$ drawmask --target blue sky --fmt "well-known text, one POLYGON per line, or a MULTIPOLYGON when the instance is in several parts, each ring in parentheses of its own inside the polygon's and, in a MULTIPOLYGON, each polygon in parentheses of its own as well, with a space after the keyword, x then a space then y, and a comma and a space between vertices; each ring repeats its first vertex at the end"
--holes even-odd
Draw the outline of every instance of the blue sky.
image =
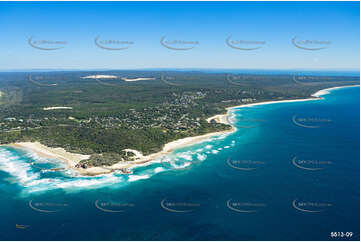
POLYGON ((76 69, 131 69, 154 68, 221 68, 244 69, 320 69, 332 70, 359 69, 360 61, 360 9, 359 2, 146 2, 35 2, 22 2, 14 3, 0 2, 0 66, 0 70, 16 69, 53 68, 76 69), (41 50, 30 46, 28 42, 30 37, 35 41, 60 41, 67 44, 44 45, 49 47, 64 47, 56 50, 41 50), (132 42, 126 50, 106 50, 95 45, 94 40, 98 35, 103 47, 123 47, 127 44, 106 44, 109 40, 132 42), (171 46, 173 41, 186 41, 189 45, 180 43, 175 47, 195 47, 189 50, 177 50, 166 48, 159 41, 164 36, 165 43, 171 46), (243 48, 259 48, 254 50, 241 50, 229 47, 225 42, 229 36, 232 45, 243 48), (301 47, 311 48, 326 47, 320 50, 310 50, 299 48, 292 44, 293 37, 301 47))

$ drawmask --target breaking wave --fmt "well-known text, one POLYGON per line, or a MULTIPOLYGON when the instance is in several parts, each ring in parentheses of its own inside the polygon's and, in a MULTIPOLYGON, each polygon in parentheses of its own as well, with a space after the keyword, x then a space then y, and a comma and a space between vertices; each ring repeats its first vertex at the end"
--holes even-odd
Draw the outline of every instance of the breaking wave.
POLYGON ((108 174, 93 176, 82 176, 73 170, 59 169, 54 170, 53 168, 65 168, 64 163, 53 159, 48 159, 40 156, 35 153, 5 146, 0 146, 0 172, 6 176, 5 182, 17 183, 21 189, 21 196, 27 196, 33 193, 59 189, 69 192, 75 192, 80 190, 100 188, 108 186, 120 187, 137 181, 151 178, 153 175, 165 172, 179 172, 177 170, 188 169, 205 161, 208 156, 217 154, 225 149, 234 146, 234 141, 228 142, 224 145, 224 136, 220 135, 204 141, 186 149, 180 149, 145 164, 140 164, 131 168, 132 174, 123 174, 119 172, 108 174), (220 145, 223 148, 214 148, 220 145))

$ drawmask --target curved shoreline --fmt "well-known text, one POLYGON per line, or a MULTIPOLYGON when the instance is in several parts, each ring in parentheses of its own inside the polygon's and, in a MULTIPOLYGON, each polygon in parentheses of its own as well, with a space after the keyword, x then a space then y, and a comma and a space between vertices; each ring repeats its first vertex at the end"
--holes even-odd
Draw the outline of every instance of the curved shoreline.
POLYGON ((244 104, 230 107, 226 108, 227 112, 226 114, 218 114, 206 119, 209 123, 211 120, 215 120, 217 122, 232 125, 231 121, 230 123, 228 119, 230 115, 230 111, 233 109, 263 105, 280 103, 297 102, 312 101, 325 99, 321 96, 325 95, 330 94, 330 91, 343 88, 356 87, 360 87, 360 85, 349 85, 347 86, 341 86, 329 88, 322 89, 310 95, 311 96, 310 98, 298 99, 281 100, 277 101, 267 101, 255 103, 244 104))
POLYGON ((346 88, 355 87, 360 87, 360 85, 348 85, 346 86, 342 86, 334 87, 330 88, 322 89, 311 95, 312 96, 313 96, 317 97, 325 95, 330 94, 330 91, 338 89, 346 88))
POLYGON ((231 110, 244 107, 249 107, 270 104, 280 103, 299 102, 320 100, 324 99, 322 96, 330 93, 330 91, 337 89, 360 86, 361 85, 351 85, 347 86, 342 86, 322 89, 312 94, 310 98, 273 101, 269 101, 239 105, 226 108, 227 112, 226 114, 218 114, 207 119, 208 122, 214 121, 232 126, 230 130, 215 132, 193 137, 188 137, 166 143, 161 151, 146 156, 140 155, 138 160, 134 161, 125 161, 119 162, 111 166, 101 167, 79 168, 74 167, 81 161, 90 157, 86 155, 77 154, 68 152, 61 148, 54 148, 48 147, 37 142, 20 142, 6 145, 11 147, 29 150, 38 154, 44 157, 65 161, 67 168, 76 170, 79 174, 84 175, 92 176, 110 173, 118 170, 127 169, 150 162, 165 155, 170 153, 176 149, 185 147, 202 142, 206 139, 212 137, 224 134, 229 134, 234 132, 237 130, 228 119, 230 115, 231 110))

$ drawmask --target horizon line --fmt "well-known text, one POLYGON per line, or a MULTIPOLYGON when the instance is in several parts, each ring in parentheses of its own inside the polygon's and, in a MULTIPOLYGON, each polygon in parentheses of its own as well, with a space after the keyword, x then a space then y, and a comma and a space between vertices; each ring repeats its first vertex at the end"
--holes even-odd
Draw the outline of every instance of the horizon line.
POLYGON ((285 69, 271 68, 228 68, 206 67, 147 67, 143 68, 18 68, 0 69, 0 72, 7 72, 12 71, 16 72, 27 71, 118 71, 137 70, 141 71, 142 70, 234 70, 261 71, 330 71, 334 72, 345 71, 360 72, 360 69, 348 68, 335 68, 325 69, 327 68, 322 69, 300 68, 289 68, 285 69))

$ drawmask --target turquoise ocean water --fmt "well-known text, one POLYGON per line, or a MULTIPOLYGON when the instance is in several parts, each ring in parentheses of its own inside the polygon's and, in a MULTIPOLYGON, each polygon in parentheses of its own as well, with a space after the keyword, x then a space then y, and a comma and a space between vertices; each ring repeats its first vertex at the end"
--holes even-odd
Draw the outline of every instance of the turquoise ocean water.
POLYGON ((8 147, 0 147, 0 197, 1 213, 0 239, 5 240, 330 240, 332 232, 345 232, 354 240, 359 240, 360 168, 360 87, 334 89, 321 100, 263 105, 233 109, 229 118, 237 129, 235 133, 210 138, 201 143, 182 148, 147 165, 134 168, 132 175, 111 174, 94 177, 74 176, 73 172, 51 171, 50 168, 61 168, 62 164, 57 161, 42 158, 33 153, 8 147))

